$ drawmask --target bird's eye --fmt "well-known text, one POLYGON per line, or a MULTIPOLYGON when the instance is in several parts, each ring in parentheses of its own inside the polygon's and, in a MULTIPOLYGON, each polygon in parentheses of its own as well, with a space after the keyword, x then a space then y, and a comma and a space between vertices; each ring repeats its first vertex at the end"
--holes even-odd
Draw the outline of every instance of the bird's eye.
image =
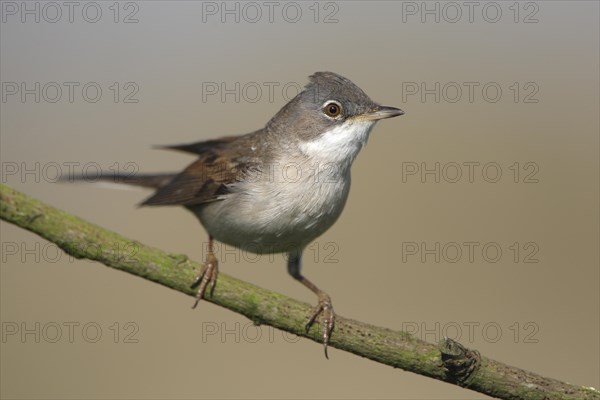
POLYGON ((324 113, 328 116, 332 118, 334 118, 338 117, 341 113, 342 109, 341 105, 338 102, 332 101, 328 102, 327 102, 323 108, 324 113))

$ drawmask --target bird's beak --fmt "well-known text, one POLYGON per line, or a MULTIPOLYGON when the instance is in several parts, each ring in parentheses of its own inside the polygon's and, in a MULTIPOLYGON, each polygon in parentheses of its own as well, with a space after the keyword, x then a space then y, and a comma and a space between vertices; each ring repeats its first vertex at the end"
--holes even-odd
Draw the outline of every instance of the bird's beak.
POLYGON ((362 117, 367 120, 377 120, 396 117, 396 116, 400 116, 404 114, 403 110, 394 107, 384 106, 377 106, 377 108, 370 112, 363 114, 362 117))

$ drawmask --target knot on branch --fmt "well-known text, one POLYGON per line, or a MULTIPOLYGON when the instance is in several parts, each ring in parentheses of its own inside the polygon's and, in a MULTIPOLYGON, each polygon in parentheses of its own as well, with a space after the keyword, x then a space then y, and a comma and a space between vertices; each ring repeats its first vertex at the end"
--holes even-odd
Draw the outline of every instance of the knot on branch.
POLYGON ((481 358, 480 353, 475 350, 471 350, 466 348, 459 343, 449 338, 445 338, 439 342, 438 347, 441 353, 441 357, 442 363, 446 370, 446 375, 449 380, 463 385, 480 364, 481 358))

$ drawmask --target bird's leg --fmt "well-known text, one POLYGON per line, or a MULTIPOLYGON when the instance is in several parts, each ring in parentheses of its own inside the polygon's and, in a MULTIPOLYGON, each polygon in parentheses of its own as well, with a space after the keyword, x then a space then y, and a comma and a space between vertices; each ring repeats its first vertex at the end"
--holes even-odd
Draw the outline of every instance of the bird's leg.
POLYGON ((323 331, 322 335, 325 355, 326 358, 328 358, 327 348, 334 326, 335 317, 330 296, 315 285, 300 273, 301 267, 301 251, 297 252, 290 252, 288 255, 288 271, 295 279, 299 281, 318 296, 318 303, 312 312, 305 327, 307 333, 311 327, 319 316, 319 314, 322 318, 322 325, 323 331))
POLYGON ((211 298, 213 294, 218 275, 218 261, 213 251, 213 237, 209 235, 208 250, 206 260, 199 274, 196 278, 191 286, 193 288, 199 285, 195 301, 192 308, 196 308, 199 302, 203 297, 209 282, 211 287, 210 292, 211 298))

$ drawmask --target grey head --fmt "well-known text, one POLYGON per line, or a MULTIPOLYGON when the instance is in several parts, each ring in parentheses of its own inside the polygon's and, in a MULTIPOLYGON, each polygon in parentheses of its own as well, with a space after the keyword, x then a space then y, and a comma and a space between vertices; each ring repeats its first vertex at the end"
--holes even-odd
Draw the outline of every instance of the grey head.
POLYGON ((266 126, 267 131, 281 135, 285 135, 287 140, 293 139, 290 135, 304 142, 316 139, 320 135, 337 127, 351 124, 355 122, 370 122, 371 127, 377 120, 403 115, 403 111, 398 108, 383 106, 376 103, 361 89, 350 80, 338 74, 331 72, 317 72, 309 77, 310 81, 303 90, 289 102, 270 120, 266 126))

